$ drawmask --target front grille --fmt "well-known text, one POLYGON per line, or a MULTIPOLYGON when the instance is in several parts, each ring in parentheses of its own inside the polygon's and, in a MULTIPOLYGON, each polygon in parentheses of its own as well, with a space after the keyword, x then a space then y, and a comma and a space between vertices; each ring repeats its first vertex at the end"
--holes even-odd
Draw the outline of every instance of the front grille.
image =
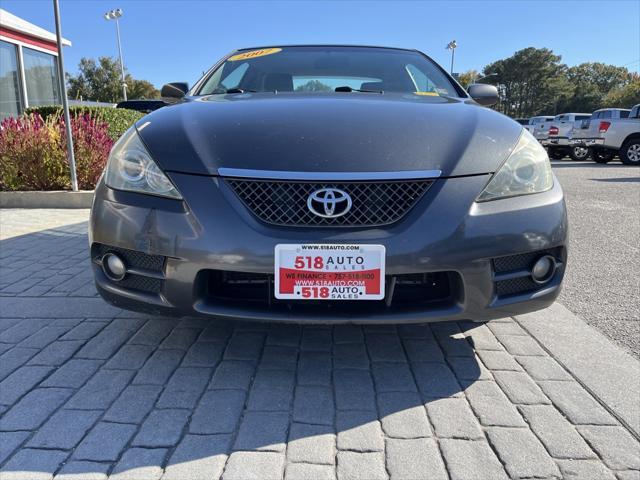
POLYGON ((536 283, 529 277, 521 277, 519 278, 509 279, 496 282, 496 292, 498 296, 503 296, 515 294, 519 294, 537 290, 541 288, 542 286, 536 283))
POLYGON ((282 181, 251 179, 228 179, 227 182, 247 208, 261 220, 269 224, 285 226, 332 226, 336 227, 359 226, 379 226, 394 223, 404 216, 418 201, 433 184, 433 180, 342 182, 316 182, 282 181), (345 215, 334 218, 326 218, 316 215, 309 210, 307 203, 310 194, 324 188, 334 188, 342 190, 349 194, 353 203, 351 209, 345 215))
POLYGON ((495 292, 498 297, 503 297, 528 293, 548 287, 548 283, 542 285, 534 282, 530 274, 530 270, 537 259, 544 255, 551 255, 555 258, 559 265, 558 272, 556 275, 561 275, 562 265, 565 254, 563 246, 554 248, 513 255, 498 257, 493 259, 493 269, 496 277, 494 280, 495 292), (516 273, 519 275, 512 278, 506 278, 500 279, 500 275, 510 275, 516 273))
POLYGON ((116 254, 122 258, 128 266, 157 272, 162 272, 165 260, 165 256, 146 254, 142 252, 100 244, 93 244, 93 258, 100 258, 105 254, 111 252, 116 254))
POLYGON ((362 301, 292 300, 277 300, 274 295, 274 278, 272 274, 249 273, 214 270, 205 270, 200 273, 196 283, 200 289, 199 295, 206 301, 220 305, 253 306, 270 309, 285 309, 289 311, 304 311, 305 309, 326 310, 337 313, 351 313, 391 311, 407 311, 428 308, 441 308, 453 305, 462 294, 462 284, 458 274, 454 272, 439 272, 386 276, 386 290, 389 298, 385 300, 362 301), (395 277, 395 286, 390 287, 395 277))

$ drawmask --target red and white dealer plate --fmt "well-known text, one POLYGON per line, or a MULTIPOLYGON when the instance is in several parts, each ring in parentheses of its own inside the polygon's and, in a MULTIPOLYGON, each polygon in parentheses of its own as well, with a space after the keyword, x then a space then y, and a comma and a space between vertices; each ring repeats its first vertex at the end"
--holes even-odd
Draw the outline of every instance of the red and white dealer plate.
POLYGON ((379 300, 385 297, 385 247, 381 245, 338 245, 332 244, 320 245, 280 244, 275 247, 275 298, 280 299, 313 300, 379 300))

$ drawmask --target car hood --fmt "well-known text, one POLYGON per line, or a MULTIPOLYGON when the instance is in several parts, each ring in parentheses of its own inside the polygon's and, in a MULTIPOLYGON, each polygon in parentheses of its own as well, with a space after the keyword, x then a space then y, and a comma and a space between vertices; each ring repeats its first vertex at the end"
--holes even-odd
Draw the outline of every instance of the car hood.
POLYGON ((495 171, 511 152, 523 130, 520 125, 495 111, 478 106, 468 99, 454 99, 406 94, 352 93, 319 94, 281 93, 236 94, 202 97, 160 109, 140 120, 136 126, 152 157, 167 171, 215 176, 220 168, 314 172, 338 172, 420 170, 440 170, 443 176, 482 174, 495 171))

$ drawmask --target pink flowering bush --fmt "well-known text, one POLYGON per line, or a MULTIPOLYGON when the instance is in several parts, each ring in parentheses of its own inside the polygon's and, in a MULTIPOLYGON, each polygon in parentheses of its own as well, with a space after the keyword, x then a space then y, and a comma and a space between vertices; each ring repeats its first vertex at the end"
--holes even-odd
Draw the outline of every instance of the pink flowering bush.
MULTIPOLYGON (((7 118, 0 123, 0 190, 52 190, 67 189, 71 188, 69 163, 67 158, 66 133, 62 116, 53 116, 44 120, 37 112, 16 118, 7 118)), ((71 125, 79 189, 93 189, 106 163, 110 149, 114 142, 108 134, 108 127, 106 123, 97 121, 87 114, 71 118, 71 125)))

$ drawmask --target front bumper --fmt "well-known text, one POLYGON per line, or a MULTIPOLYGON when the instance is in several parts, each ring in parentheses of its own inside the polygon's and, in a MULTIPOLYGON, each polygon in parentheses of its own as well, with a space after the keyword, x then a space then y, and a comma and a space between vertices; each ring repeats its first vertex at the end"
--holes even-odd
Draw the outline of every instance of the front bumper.
POLYGON ((540 142, 543 146, 548 147, 564 147, 569 146, 569 139, 566 137, 547 137, 549 138, 543 140, 540 142))
POLYGON ((604 145, 604 138, 574 138, 569 140, 569 146, 583 146, 587 147, 596 146, 600 146, 604 145))
POLYGON ((97 187, 91 217, 90 230, 95 278, 99 293, 108 301, 122 308, 176 315, 201 315, 248 320, 329 323, 403 323, 467 319, 482 321, 538 310, 550 305, 559 294, 566 261, 567 218, 562 190, 556 179, 553 189, 545 193, 476 204, 474 199, 487 183, 489 174, 438 180, 402 220, 390 226, 373 228, 295 228, 268 226, 258 221, 241 203, 221 178, 171 173, 171 177, 180 192, 189 192, 188 203, 125 192, 111 190, 102 183, 97 187), (386 248, 386 276, 388 283, 416 273, 449 280, 449 296, 436 301, 397 305, 393 301, 361 302, 353 308, 345 308, 348 302, 336 302, 332 305, 279 301, 269 297, 258 303, 252 298, 227 300, 213 291, 209 279, 221 272, 237 274, 272 276, 274 268, 274 247, 280 243, 304 243, 383 244, 386 248), (150 289, 135 282, 115 282, 108 279, 100 268, 98 251, 106 245, 164 258, 161 270, 138 269, 135 273, 150 274, 154 288, 150 289), (495 258, 518 255, 552 251, 559 265, 555 275, 546 285, 521 291, 501 288, 509 281, 527 281, 521 264, 513 271, 497 271, 495 258))

